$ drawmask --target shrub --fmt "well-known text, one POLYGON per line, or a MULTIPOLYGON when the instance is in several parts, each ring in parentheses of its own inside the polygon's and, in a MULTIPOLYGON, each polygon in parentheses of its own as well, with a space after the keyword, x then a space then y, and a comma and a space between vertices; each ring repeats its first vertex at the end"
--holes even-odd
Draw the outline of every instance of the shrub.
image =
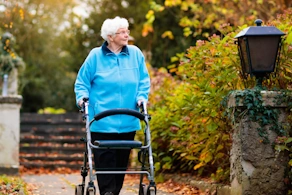
MULTIPOLYGON (((156 157, 155 164, 156 169, 159 173, 168 172, 187 172, 210 177, 219 182, 228 182, 229 178, 229 153, 232 141, 230 136, 232 127, 224 111, 225 108, 220 105, 222 101, 231 90, 241 90, 245 88, 252 88, 255 84, 254 79, 249 77, 247 80, 243 80, 241 70, 240 63, 234 38, 239 31, 248 26, 244 25, 236 30, 227 25, 222 25, 221 36, 213 35, 206 41, 199 40, 195 46, 189 48, 184 57, 176 56, 180 61, 179 65, 170 71, 176 73, 177 78, 175 79, 165 72, 155 71, 151 72, 152 80, 152 85, 154 89, 150 95, 150 100, 151 104, 149 109, 152 116, 151 127, 152 131, 153 145, 156 157)), ((284 14, 278 17, 277 21, 271 21, 266 24, 271 25, 275 25, 281 30, 286 33, 279 65, 277 71, 264 81, 263 85, 268 89, 290 89, 292 76, 291 55, 292 29, 291 24, 292 14, 292 10, 287 10, 284 14)))

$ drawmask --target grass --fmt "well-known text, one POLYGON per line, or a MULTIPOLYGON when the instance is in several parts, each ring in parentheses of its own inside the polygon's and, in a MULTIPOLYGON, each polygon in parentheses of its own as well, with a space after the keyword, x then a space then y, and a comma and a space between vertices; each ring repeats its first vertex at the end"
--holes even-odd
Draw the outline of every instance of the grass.
POLYGON ((14 176, 0 175, 0 195, 8 195, 6 194, 13 195, 20 195, 18 194, 25 195, 29 195, 29 191, 27 185, 20 177, 14 176))

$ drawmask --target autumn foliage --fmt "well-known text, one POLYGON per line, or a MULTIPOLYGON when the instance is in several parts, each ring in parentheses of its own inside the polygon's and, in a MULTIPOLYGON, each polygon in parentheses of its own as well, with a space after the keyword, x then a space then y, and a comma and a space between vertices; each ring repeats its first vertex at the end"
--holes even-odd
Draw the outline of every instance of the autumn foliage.
MULTIPOLYGON (((229 120, 224 114, 224 108, 221 103, 224 98, 230 91, 239 89, 250 88, 255 85, 254 79, 243 80, 241 74, 240 61, 237 52, 237 48, 234 37, 241 30, 247 26, 247 24, 235 29, 226 24, 220 26, 220 35, 213 35, 209 37, 207 41, 198 40, 196 45, 189 48, 184 56, 177 56, 178 61, 177 66, 172 68, 171 72, 175 72, 175 78, 162 69, 154 71, 151 70, 153 90, 150 96, 151 107, 149 109, 153 116, 151 122, 154 152, 156 152, 155 168, 158 173, 171 172, 186 172, 213 178, 217 182, 229 182, 229 153, 232 141, 231 136, 232 128, 229 120)), ((291 85, 292 62, 291 59, 292 27, 291 29, 292 10, 288 10, 275 20, 268 21, 263 25, 274 25, 285 33, 280 63, 275 74, 264 82, 264 86, 268 89, 290 89, 291 85)))

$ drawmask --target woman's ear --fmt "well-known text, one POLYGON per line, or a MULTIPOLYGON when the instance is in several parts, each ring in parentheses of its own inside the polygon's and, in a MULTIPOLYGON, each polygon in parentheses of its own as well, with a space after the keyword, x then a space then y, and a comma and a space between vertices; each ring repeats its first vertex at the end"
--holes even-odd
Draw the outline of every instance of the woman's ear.
POLYGON ((115 35, 107 35, 108 41, 111 42, 113 41, 113 36, 115 35))

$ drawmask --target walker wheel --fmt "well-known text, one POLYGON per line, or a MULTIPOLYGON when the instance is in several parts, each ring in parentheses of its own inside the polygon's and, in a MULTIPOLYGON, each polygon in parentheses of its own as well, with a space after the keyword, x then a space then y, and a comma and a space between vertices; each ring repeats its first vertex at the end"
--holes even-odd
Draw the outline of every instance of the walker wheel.
POLYGON ((81 185, 79 185, 75 186, 75 195, 83 195, 84 193, 83 194, 84 190, 82 183, 81 185))
POLYGON ((147 195, 156 195, 155 189, 151 188, 148 190, 147 191, 147 195))
POLYGON ((95 187, 88 187, 86 193, 86 195, 95 195, 96 193, 96 191, 95 187))
POLYGON ((147 188, 148 186, 142 183, 141 185, 140 183, 139 194, 140 195, 147 195, 147 188))

